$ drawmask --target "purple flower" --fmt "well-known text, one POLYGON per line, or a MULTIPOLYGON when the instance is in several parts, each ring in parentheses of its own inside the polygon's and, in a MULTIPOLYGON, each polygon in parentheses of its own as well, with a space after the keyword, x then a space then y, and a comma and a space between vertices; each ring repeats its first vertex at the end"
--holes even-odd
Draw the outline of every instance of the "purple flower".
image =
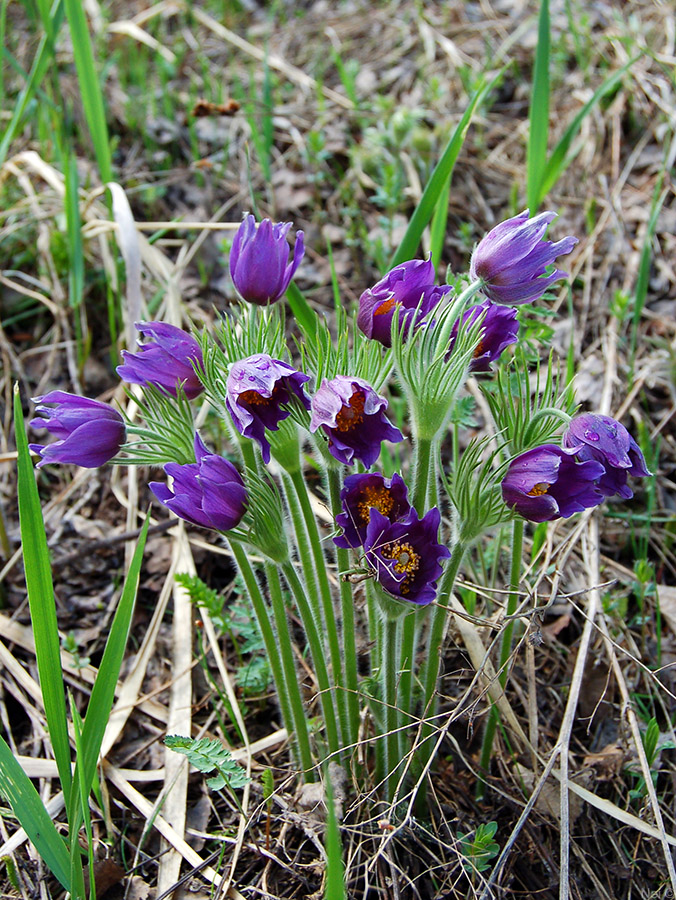
POLYGON ((247 504, 247 494, 242 478, 234 465, 223 457, 209 453, 200 437, 196 434, 194 443, 196 462, 187 464, 167 463, 164 467, 165 473, 173 478, 173 490, 163 483, 151 482, 149 486, 159 501, 179 517, 198 526, 223 531, 231 530, 242 520, 247 504))
POLYGON ((553 212, 544 212, 531 219, 527 210, 515 217, 498 224, 479 242, 472 255, 470 265, 470 279, 483 279, 482 291, 493 302, 515 305, 532 302, 540 298, 551 284, 567 275, 563 271, 556 269, 549 275, 545 275, 546 268, 554 263, 558 256, 569 253, 578 242, 575 237, 568 236, 555 243, 543 240, 548 225, 557 215, 553 212))
POLYGON ((407 488, 401 476, 395 473, 390 480, 378 473, 353 474, 346 478, 340 497, 344 512, 336 516, 336 522, 343 530, 343 535, 333 538, 335 545, 344 548, 355 548, 364 544, 371 511, 376 509, 391 522, 404 518, 411 508, 407 496, 407 488))
POLYGON ((628 500, 634 495, 627 483, 627 476, 644 477, 652 474, 647 468, 644 457, 637 443, 622 424, 610 417, 589 413, 580 415, 573 419, 563 437, 563 447, 574 448, 579 459, 586 460, 595 460, 603 465, 605 471, 598 484, 598 488, 606 498, 616 494, 628 500))
POLYGON ((396 442, 404 439, 402 433, 388 421, 384 413, 387 403, 385 398, 378 395, 368 383, 358 377, 338 376, 331 380, 324 380, 311 402, 312 416, 309 431, 314 432, 321 428, 328 437, 328 450, 335 458, 346 465, 350 465, 358 458, 368 469, 379 457, 381 441, 385 440, 396 442))
MULTIPOLYGON (((469 368, 471 372, 490 372, 490 364, 498 358, 507 346, 516 342, 519 326, 516 310, 512 307, 495 304, 487 300, 480 304, 470 307, 462 316, 463 323, 472 324, 483 314, 482 325, 482 334, 474 352, 474 356, 469 368)), ((456 340, 458 332, 457 323, 452 332, 450 349, 447 358, 449 358, 456 340)))
POLYGON ((375 570, 378 581, 385 590, 395 597, 421 605, 432 603, 436 595, 436 579, 443 573, 440 560, 450 556, 450 551, 438 541, 440 518, 439 510, 435 507, 427 512, 423 518, 419 519, 417 512, 411 508, 407 517, 399 522, 392 522, 377 509, 372 508, 364 546, 367 561, 375 570))
POLYGON ((396 308, 400 306, 399 323, 403 337, 407 334, 411 326, 415 311, 419 304, 419 311, 415 319, 417 324, 451 288, 434 286, 435 271, 433 263, 429 260, 410 260, 394 268, 373 287, 363 292, 360 298, 357 325, 367 337, 378 341, 386 347, 391 347, 391 324, 396 308))
POLYGON ((151 384, 174 397, 177 393, 177 387, 181 385, 188 399, 193 399, 203 391, 203 387, 196 373, 193 363, 202 364, 202 353, 199 343, 192 335, 170 324, 160 322, 152 323, 142 322, 135 325, 136 329, 143 335, 148 335, 153 339, 145 344, 139 344, 139 353, 121 351, 125 363, 117 368, 117 373, 124 380, 133 384, 151 384))
POLYGON ((278 301, 284 294, 304 255, 304 236, 302 231, 297 231, 292 262, 288 263, 290 249, 286 236, 291 226, 290 222, 273 224, 269 219, 264 219, 256 229, 254 215, 246 215, 235 236, 230 253, 230 273, 236 289, 245 301, 258 305, 267 305, 278 301))
POLYGON ((270 459, 270 445, 265 436, 265 429, 277 430, 280 422, 291 414, 285 407, 295 395, 308 410, 311 404, 303 389, 303 383, 309 380, 309 376, 299 372, 284 362, 273 359, 266 354, 258 354, 237 362, 231 366, 226 385, 226 404, 237 430, 244 436, 259 442, 264 462, 268 463, 270 459))
POLYGON ((59 439, 50 445, 29 444, 31 451, 41 456, 38 468, 49 463, 73 464, 88 468, 95 468, 104 464, 115 456, 125 440, 125 426, 121 413, 104 403, 58 390, 33 399, 40 404, 36 408, 36 414, 45 417, 32 420, 29 424, 32 429, 46 429, 59 439), (52 410, 43 404, 57 404, 52 410))
POLYGON ((567 518, 575 513, 598 505, 604 498, 598 487, 598 481, 604 473, 603 465, 593 460, 576 462, 576 449, 563 449, 553 444, 546 444, 523 453, 512 461, 502 482, 502 493, 505 503, 526 519, 535 522, 549 521, 559 517, 567 518))

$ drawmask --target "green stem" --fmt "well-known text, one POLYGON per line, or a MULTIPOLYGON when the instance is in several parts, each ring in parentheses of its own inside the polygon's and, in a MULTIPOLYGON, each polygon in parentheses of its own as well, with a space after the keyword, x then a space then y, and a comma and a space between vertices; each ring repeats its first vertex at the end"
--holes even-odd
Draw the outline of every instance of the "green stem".
MULTIPOLYGON (((524 522, 522 518, 516 518, 513 523, 510 577, 510 591, 507 602, 506 617, 514 616, 518 602, 518 591, 522 565, 524 522)), ((499 714, 496 706, 492 705, 486 724, 483 737, 480 761, 480 772, 487 773, 489 769, 495 733, 499 719, 499 714)), ((503 632, 500 651, 498 679, 502 689, 506 685, 508 674, 508 663, 511 655, 514 620, 508 619, 503 632)), ((476 795, 479 800, 483 797, 486 789, 486 781, 482 777, 477 783, 476 795)))
POLYGON ((338 754, 340 747, 335 708, 323 646, 307 596, 305 587, 301 582, 292 563, 288 561, 280 565, 286 580, 297 604, 310 649, 314 671, 317 678, 320 694, 320 698, 330 754, 338 754))
POLYGON ((231 540, 230 545, 247 590, 262 636, 277 691, 282 716, 287 732, 295 734, 301 764, 307 781, 314 781, 312 753, 303 702, 296 672, 292 646, 283 602, 276 568, 271 564, 266 564, 266 569, 279 641, 276 637, 265 601, 245 548, 237 542, 231 540))
MULTIPOLYGON (((349 582, 340 580, 340 593, 342 624, 342 649, 345 678, 343 693, 347 701, 347 726, 343 726, 343 734, 346 746, 352 746, 357 744, 360 722, 358 683, 358 663, 356 645, 356 633, 353 590, 349 582)), ((334 468, 328 468, 327 477, 332 513, 334 517, 341 512, 340 495, 340 481, 338 473, 334 468)), ((349 550, 336 547, 336 560, 338 576, 349 569, 349 550)))
POLYGON ((382 629, 382 652, 380 672, 384 725, 384 764, 385 796, 388 802, 392 801, 397 780, 396 772, 401 760, 399 752, 399 731, 400 719, 397 701, 397 690, 398 664, 401 652, 401 634, 402 618, 394 619, 383 616, 382 629))

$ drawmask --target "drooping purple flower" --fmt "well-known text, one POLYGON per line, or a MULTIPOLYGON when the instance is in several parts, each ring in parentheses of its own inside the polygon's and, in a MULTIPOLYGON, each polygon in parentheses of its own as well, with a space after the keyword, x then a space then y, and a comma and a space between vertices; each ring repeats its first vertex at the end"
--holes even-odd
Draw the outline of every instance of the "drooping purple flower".
POLYGON ((234 238, 230 254, 230 273, 236 289, 245 301, 258 305, 269 305, 279 300, 285 293, 304 255, 304 235, 302 231, 297 231, 292 262, 288 262, 290 250, 286 237, 291 227, 291 222, 272 224, 271 219, 264 219, 256 229, 254 215, 246 215, 234 238))
POLYGON ((603 466, 595 460, 580 462, 576 461, 577 448, 564 449, 552 444, 544 444, 520 455, 511 462, 502 483, 502 495, 506 504, 524 518, 534 522, 550 521, 559 517, 567 518, 577 512, 600 505, 604 497, 597 485, 604 472, 603 466))
POLYGON ((406 336, 415 318, 416 323, 422 320, 429 312, 451 288, 434 286, 435 272, 433 261, 429 260, 409 260, 397 266, 384 276, 377 284, 363 292, 360 298, 357 325, 367 337, 378 341, 386 347, 391 347, 391 325, 395 310, 399 307, 399 323, 402 334, 406 336), (414 314, 417 307, 418 315, 414 314))
POLYGON ((196 525, 220 531, 227 531, 233 528, 241 521, 247 506, 247 493, 242 478, 234 465, 219 455, 209 453, 200 436, 196 434, 194 443, 196 462, 187 464, 167 463, 164 467, 165 473, 173 478, 173 489, 164 483, 152 482, 148 485, 159 501, 179 517, 196 525))
POLYGON ((340 497, 344 512, 336 516, 336 522, 343 530, 343 535, 333 538, 335 544, 342 548, 355 548, 364 544, 371 511, 374 508, 392 522, 404 518, 410 510, 406 484, 397 472, 389 479, 378 473, 364 473, 347 476, 340 497))
POLYGON ((226 385, 226 404, 237 430, 244 436, 259 442, 264 462, 268 463, 270 459, 270 445, 265 436, 265 429, 278 430, 279 422, 291 415, 286 407, 294 396, 309 410, 310 402, 303 389, 303 384, 309 380, 309 376, 296 370, 285 362, 273 359, 268 354, 257 354, 235 363, 231 366, 226 385))
POLYGON ((28 423, 32 429, 46 429, 59 439, 50 445, 29 444, 30 451, 42 456, 36 467, 51 463, 72 464, 87 468, 96 468, 111 460, 117 453, 125 440, 125 425, 120 413, 105 403, 57 390, 33 399, 37 404, 36 413, 44 418, 37 418, 28 423), (53 409, 44 404, 56 404, 53 409))
POLYGON ((381 396, 363 379, 339 375, 331 380, 324 380, 311 402, 312 417, 309 431, 314 432, 320 428, 327 435, 329 452, 340 462, 350 466, 357 458, 367 467, 371 466, 379 456, 381 441, 397 442, 404 439, 399 429, 393 426, 386 417, 384 411, 387 406, 387 400, 381 396))
POLYGON ((421 520, 413 507, 404 520, 392 522, 376 508, 371 509, 364 547, 366 560, 375 571, 377 579, 383 588, 394 597, 424 606, 434 601, 436 594, 436 581, 442 573, 441 559, 451 556, 449 549, 439 543, 438 536, 440 521, 440 511, 435 507, 428 511, 421 520))
MULTIPOLYGON (((480 304, 470 307, 462 316, 463 323, 472 324, 482 315, 482 333, 469 368, 473 372, 490 372, 491 363, 498 359, 506 347, 516 342, 519 326, 516 310, 512 307, 496 304, 488 300, 480 304)), ((457 322, 452 331, 448 359, 456 341, 459 327, 457 322)))
POLYGON ((195 337, 175 326, 160 322, 139 322, 134 326, 144 336, 148 335, 151 339, 147 344, 139 344, 139 352, 121 351, 125 363, 117 368, 117 373, 124 380, 133 384, 152 384, 169 394, 175 397, 180 384, 189 400, 203 392, 203 387, 197 375, 193 364, 202 365, 202 354, 200 346, 195 337))
POLYGON ((531 218, 526 210, 518 215, 499 224, 489 231, 475 248, 470 261, 470 279, 483 279, 482 291, 491 300, 497 303, 515 305, 532 302, 540 298, 551 284, 567 276, 563 271, 556 269, 549 275, 545 275, 547 267, 553 265, 557 257, 569 253, 578 241, 574 236, 568 236, 554 243, 542 239, 549 225, 556 215, 553 211, 543 212, 531 218))
POLYGON ((644 457, 637 443, 621 423, 605 415, 586 413, 572 419, 563 437, 563 447, 576 448, 578 458, 585 460, 595 460, 603 465, 605 471, 598 483, 598 488, 606 498, 617 494, 625 499, 631 499, 633 492, 627 483, 628 476, 645 477, 652 474, 647 468, 644 457))

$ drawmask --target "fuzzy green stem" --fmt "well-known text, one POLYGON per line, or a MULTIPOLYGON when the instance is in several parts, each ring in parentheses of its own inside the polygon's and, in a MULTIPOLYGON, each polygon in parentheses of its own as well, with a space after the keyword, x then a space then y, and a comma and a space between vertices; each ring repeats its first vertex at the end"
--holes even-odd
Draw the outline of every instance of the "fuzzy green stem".
POLYGON ((310 649, 313 667, 319 687, 323 718, 326 729, 327 740, 330 753, 335 754, 339 753, 340 746, 334 701, 323 646, 307 596, 305 587, 301 582, 292 563, 288 561, 280 565, 286 580, 297 604, 310 649))
POLYGON ((293 653, 283 601, 280 608, 278 600, 282 596, 275 597, 279 579, 273 564, 265 565, 279 639, 276 638, 265 601, 245 548, 236 541, 231 541, 230 546, 241 574, 260 629, 276 687, 284 724, 288 732, 295 734, 301 764, 306 780, 314 781, 313 763, 306 717, 295 668, 293 653))
MULTIPOLYGON (((345 678, 343 693, 347 702, 347 726, 343 726, 343 736, 347 747, 357 744, 360 721, 358 682, 358 663, 356 645, 356 633, 353 590, 349 582, 340 580, 340 592, 342 623, 342 648, 345 678)), ((327 477, 331 507, 334 518, 341 512, 340 497, 340 480, 337 470, 330 467, 327 471, 327 477)), ((336 547, 336 561, 338 574, 346 572, 349 567, 349 550, 336 547)))
POLYGON ((397 701, 397 681, 401 651, 402 616, 394 620, 383 615, 382 624, 382 651, 380 673, 384 726, 384 762, 385 796, 388 802, 392 802, 397 779, 396 773, 401 759, 399 751, 399 731, 400 719, 397 701))
MULTIPOLYGON (((510 591, 507 602, 506 613, 507 617, 513 616, 516 610, 518 601, 518 593, 522 564, 524 523, 523 519, 517 517, 513 523, 511 557, 510 580, 510 591)), ((495 733, 499 719, 499 714, 496 706, 492 705, 486 724, 483 737, 480 761, 480 772, 487 773, 489 769, 495 733)), ((511 655, 514 624, 513 619, 508 619, 503 632, 500 651, 500 661, 498 677, 501 688, 505 687, 508 675, 508 663, 511 655)), ((484 795, 486 787, 486 781, 481 777, 477 783, 476 798, 481 799, 484 795)))
POLYGON ((296 472, 282 474, 288 499, 292 501, 289 505, 299 554, 309 595, 317 619, 317 612, 321 613, 321 622, 328 644, 336 699, 340 720, 342 738, 345 745, 351 742, 347 693, 344 689, 343 664, 338 626, 328 574, 326 558, 322 547, 316 519, 309 498, 305 481, 299 468, 296 472), (322 604, 318 610, 315 598, 322 604))

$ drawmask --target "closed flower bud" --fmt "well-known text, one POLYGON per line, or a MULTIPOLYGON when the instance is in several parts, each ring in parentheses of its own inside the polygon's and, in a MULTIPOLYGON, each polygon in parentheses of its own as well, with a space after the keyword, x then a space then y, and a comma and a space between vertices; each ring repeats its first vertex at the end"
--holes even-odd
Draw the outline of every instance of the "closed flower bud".
POLYGON ((292 262, 288 262, 290 250, 286 237, 292 222, 274 224, 268 219, 264 219, 256 229, 254 215, 246 215, 235 236, 230 253, 230 273, 236 289, 241 297, 247 302, 263 306, 275 303, 284 295, 304 255, 304 236, 302 231, 297 231, 292 262))
POLYGON ((236 362, 230 368, 226 385, 226 406, 239 433, 248 438, 256 440, 260 446, 264 462, 270 462, 270 445, 265 435, 266 430, 277 430, 280 422, 291 415, 287 407, 294 396, 307 410, 311 406, 302 385, 310 378, 283 361, 272 359, 268 354, 258 354, 236 362))
POLYGON ((152 482, 148 485, 159 501, 179 517, 195 525, 220 531, 227 531, 237 526, 245 513, 247 502, 247 493, 242 478, 234 465, 223 457, 209 452, 200 437, 196 434, 194 447, 196 462, 187 464, 167 463, 164 467, 165 473, 173 478, 173 488, 164 483, 152 482))
POLYGON ((557 269, 546 276, 547 267, 553 265, 557 257, 569 253, 578 242, 575 237, 568 236, 554 243, 542 239, 549 225, 556 216, 555 212, 544 212, 530 219, 527 210, 497 225, 479 242, 472 255, 470 265, 470 276, 472 280, 482 279, 483 283, 481 290, 493 302, 514 305, 532 302, 540 298, 551 284, 565 277, 566 273, 557 269))
POLYGON ((36 408, 36 413, 44 418, 36 418, 29 423, 32 429, 46 429, 59 439, 50 445, 29 444, 31 451, 41 456, 38 467, 51 463, 72 464, 87 468, 96 468, 111 460, 117 453, 125 440, 125 426, 121 414, 107 404, 61 391, 53 391, 41 397, 34 398, 39 404, 36 408), (55 404, 53 409, 44 404, 55 404))
POLYGON ((378 341, 386 347, 391 347, 391 325, 395 312, 399 307, 399 325, 403 337, 409 332, 414 316, 418 323, 439 301, 451 289, 447 287, 438 287, 434 285, 435 272, 433 263, 429 260, 411 260, 398 265, 388 273, 373 287, 363 292, 360 298, 357 325, 367 337, 378 341), (414 313, 418 309, 417 317, 414 313))
POLYGON ((553 444, 544 444, 520 455, 511 462, 502 483, 502 493, 505 503, 524 518, 534 522, 549 521, 560 517, 567 518, 577 512, 600 505, 604 497, 597 485, 604 472, 603 465, 593 460, 578 463, 575 458, 577 449, 563 449, 553 444))
POLYGON ((202 353, 198 342, 192 335, 175 326, 160 322, 152 323, 142 322, 135 325, 136 329, 144 336, 148 335, 152 339, 147 343, 139 345, 139 352, 121 351, 125 363, 117 368, 117 373, 123 380, 133 384, 150 384, 175 397, 180 385, 188 399, 193 399, 203 391, 203 387, 197 375, 193 364, 202 365, 202 353))
POLYGON ((382 440, 397 442, 404 439, 402 433, 388 421, 384 413, 388 401, 376 393, 368 383, 358 377, 338 376, 331 380, 324 380, 311 402, 312 417, 309 431, 314 432, 321 428, 323 433, 328 437, 328 450, 338 461, 350 466, 357 458, 368 468, 378 459, 382 440))
POLYGON ((628 476, 645 477, 652 474, 647 468, 644 457, 637 443, 622 424, 610 417, 602 415, 587 413, 573 418, 563 437, 563 447, 575 448, 578 458, 584 460, 594 460, 602 464, 605 471, 598 483, 598 488, 605 497, 616 495, 629 500, 634 494, 627 482, 628 476))

